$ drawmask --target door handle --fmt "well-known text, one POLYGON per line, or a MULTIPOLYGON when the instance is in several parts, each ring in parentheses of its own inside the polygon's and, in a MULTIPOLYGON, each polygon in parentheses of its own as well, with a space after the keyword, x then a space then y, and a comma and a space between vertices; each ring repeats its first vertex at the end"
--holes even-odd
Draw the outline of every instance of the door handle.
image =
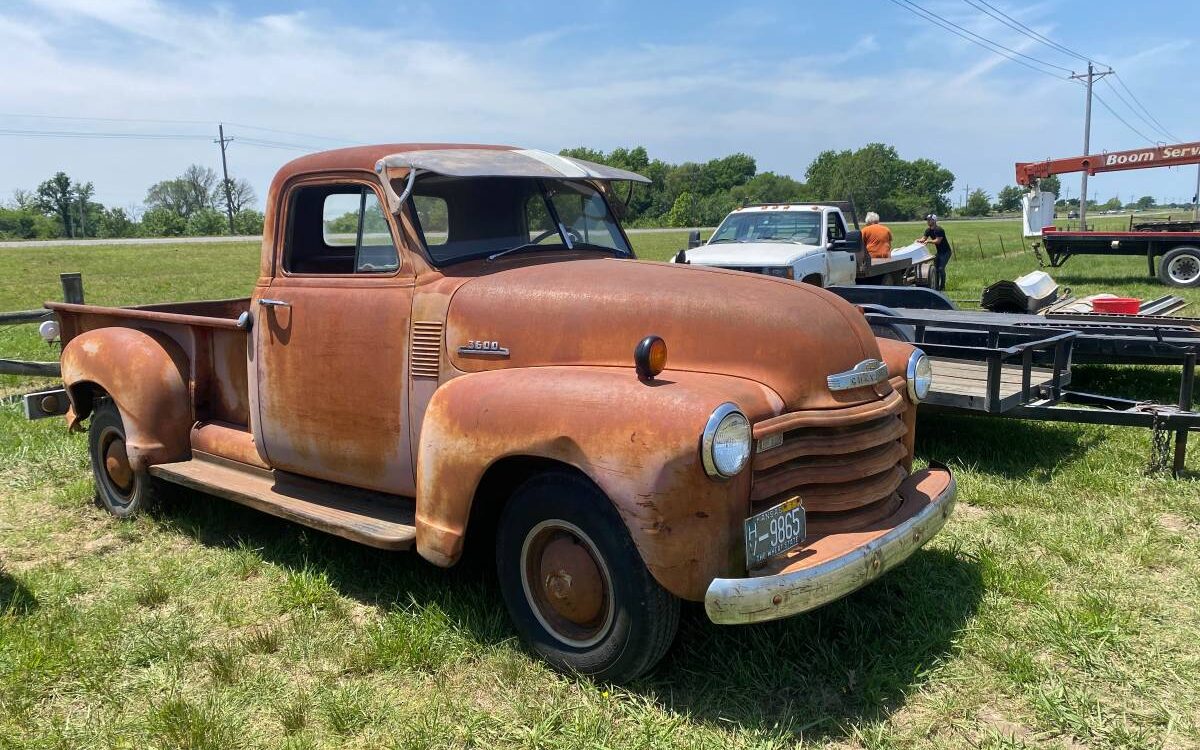
POLYGON ((266 298, 258 299, 258 305, 266 307, 281 307, 290 308, 290 303, 286 301, 282 300, 266 298))

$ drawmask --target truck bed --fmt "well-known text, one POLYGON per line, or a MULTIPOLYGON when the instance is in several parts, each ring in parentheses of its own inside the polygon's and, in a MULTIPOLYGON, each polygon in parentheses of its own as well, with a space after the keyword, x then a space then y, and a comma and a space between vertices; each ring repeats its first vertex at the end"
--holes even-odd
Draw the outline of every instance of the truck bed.
POLYGON ((199 301, 120 307, 52 302, 46 304, 59 318, 63 345, 83 332, 106 327, 129 327, 156 332, 167 337, 180 346, 189 363, 189 380, 192 385, 194 413, 197 422, 219 422, 241 430, 250 430, 247 360, 247 331, 239 326, 239 316, 250 309, 250 298, 199 301))

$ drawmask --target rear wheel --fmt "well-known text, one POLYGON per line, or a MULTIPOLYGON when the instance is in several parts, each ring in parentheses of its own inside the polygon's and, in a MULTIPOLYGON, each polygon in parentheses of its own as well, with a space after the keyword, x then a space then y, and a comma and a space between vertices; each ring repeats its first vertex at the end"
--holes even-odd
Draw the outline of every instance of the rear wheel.
POLYGON ((119 518, 128 518, 148 508, 155 501, 155 486, 153 478, 146 472, 133 470, 127 454, 125 428, 119 411, 111 399, 103 398, 96 401, 89 428, 89 453, 96 491, 96 500, 111 514, 119 518))
POLYGON ((661 659, 672 642, 678 625, 679 600, 660 586, 646 568, 625 527, 607 497, 584 478, 562 471, 535 476, 516 491, 501 515, 496 548, 498 574, 507 609, 518 632, 531 649, 557 669, 591 676, 601 681, 626 682, 646 673, 661 659))
POLYGON ((1159 266, 1159 278, 1165 284, 1170 286, 1190 288, 1200 286, 1200 249, 1192 247, 1176 247, 1164 254, 1161 259, 1159 266))

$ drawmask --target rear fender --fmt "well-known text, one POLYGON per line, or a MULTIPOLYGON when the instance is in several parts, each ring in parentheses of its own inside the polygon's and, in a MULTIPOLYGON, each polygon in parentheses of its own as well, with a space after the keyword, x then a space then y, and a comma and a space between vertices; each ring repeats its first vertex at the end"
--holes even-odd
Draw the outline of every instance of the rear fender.
POLYGON ((181 460, 190 456, 189 431, 194 421, 186 356, 178 344, 160 333, 124 327, 106 327, 85 332, 71 339, 63 349, 61 360, 62 377, 72 403, 66 419, 73 430, 90 414, 98 390, 112 398, 120 412, 126 432, 126 448, 132 467, 141 471, 152 465, 181 460))
POLYGON ((488 371, 460 376, 439 387, 431 400, 422 425, 417 466, 417 550, 434 564, 449 566, 461 556, 464 534, 482 476, 497 460, 519 456, 546 459, 574 467, 595 482, 615 506, 650 572, 668 591, 698 601, 713 578, 743 568, 740 526, 748 505, 749 470, 728 481, 715 481, 704 472, 698 451, 701 433, 714 408, 727 401, 737 404, 752 421, 779 413, 783 406, 777 394, 757 382, 712 374, 665 372, 652 382, 639 381, 631 368, 577 367, 539 367, 488 371))

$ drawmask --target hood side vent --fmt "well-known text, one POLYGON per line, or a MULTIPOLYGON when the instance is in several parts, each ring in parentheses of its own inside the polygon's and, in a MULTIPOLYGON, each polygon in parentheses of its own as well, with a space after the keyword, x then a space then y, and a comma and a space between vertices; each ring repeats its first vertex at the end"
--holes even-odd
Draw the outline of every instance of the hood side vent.
POLYGON ((413 321, 410 360, 411 377, 433 378, 437 379, 440 374, 440 358, 444 323, 435 321, 413 321))

